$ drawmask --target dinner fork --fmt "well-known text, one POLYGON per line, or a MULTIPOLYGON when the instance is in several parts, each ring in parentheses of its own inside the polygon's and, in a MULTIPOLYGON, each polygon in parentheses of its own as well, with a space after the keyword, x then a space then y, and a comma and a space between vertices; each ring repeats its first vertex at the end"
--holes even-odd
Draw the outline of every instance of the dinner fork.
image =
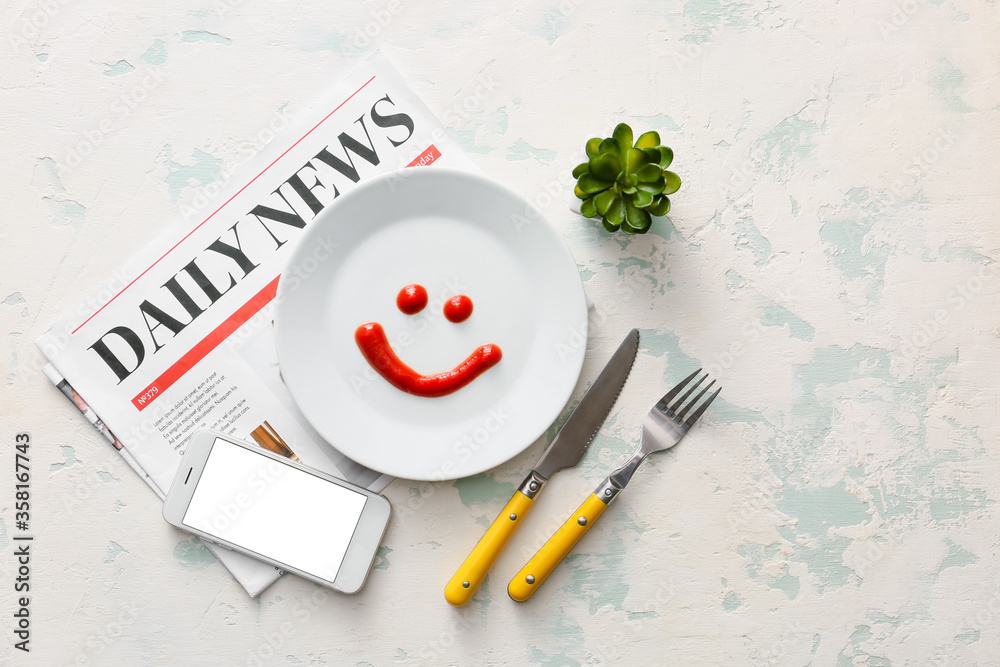
POLYGON ((681 440, 719 394, 721 387, 698 404, 715 383, 715 379, 706 386, 692 399, 688 400, 709 375, 702 375, 695 383, 690 382, 701 373, 699 369, 680 382, 663 396, 647 414, 642 423, 640 443, 629 459, 606 478, 595 491, 529 561, 508 585, 508 594, 515 601, 523 602, 531 596, 565 557, 625 487, 640 464, 649 454, 671 448, 681 440))

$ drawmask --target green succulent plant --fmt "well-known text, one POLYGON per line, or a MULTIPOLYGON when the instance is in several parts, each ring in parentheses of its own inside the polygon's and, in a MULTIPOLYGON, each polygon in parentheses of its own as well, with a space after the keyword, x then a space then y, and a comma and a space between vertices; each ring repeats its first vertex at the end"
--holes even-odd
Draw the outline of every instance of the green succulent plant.
POLYGON ((654 131, 645 132, 633 143, 633 133, 629 124, 621 123, 614 129, 612 138, 592 138, 585 143, 588 162, 581 163, 572 172, 577 181, 574 190, 575 195, 582 200, 581 213, 588 218, 601 217, 604 228, 611 232, 619 230, 628 234, 641 234, 649 231, 652 215, 661 216, 670 211, 669 195, 677 191, 682 183, 679 176, 667 169, 673 160, 673 149, 661 145, 658 133, 654 131))

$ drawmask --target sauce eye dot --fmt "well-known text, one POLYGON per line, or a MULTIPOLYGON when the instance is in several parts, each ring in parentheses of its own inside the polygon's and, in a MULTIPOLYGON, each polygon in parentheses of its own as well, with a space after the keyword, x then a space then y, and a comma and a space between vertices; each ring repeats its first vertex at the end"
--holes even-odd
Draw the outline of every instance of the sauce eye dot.
POLYGON ((447 300, 444 305, 443 310, 445 317, 450 321, 454 323, 459 323, 464 321, 471 316, 473 309, 473 302, 468 296, 462 295, 457 295, 447 300))
POLYGON ((410 284, 401 289, 396 298, 396 303, 399 310, 408 315, 413 315, 421 311, 427 305, 428 299, 428 295, 426 289, 422 286, 418 284, 410 284))

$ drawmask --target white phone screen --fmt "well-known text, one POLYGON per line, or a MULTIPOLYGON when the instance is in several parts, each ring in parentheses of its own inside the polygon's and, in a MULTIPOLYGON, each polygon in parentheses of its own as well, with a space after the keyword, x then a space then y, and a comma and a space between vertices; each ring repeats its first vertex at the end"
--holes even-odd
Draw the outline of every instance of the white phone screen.
POLYGON ((335 580, 367 500, 366 496, 221 439, 216 438, 183 519, 185 525, 199 530, 331 582, 335 580))

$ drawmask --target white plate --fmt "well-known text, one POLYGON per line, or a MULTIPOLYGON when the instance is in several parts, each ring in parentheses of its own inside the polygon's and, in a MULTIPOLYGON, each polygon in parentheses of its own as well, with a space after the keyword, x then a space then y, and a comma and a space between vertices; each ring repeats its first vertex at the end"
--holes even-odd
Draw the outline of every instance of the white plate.
POLYGON ((327 441, 353 460, 382 473, 417 480, 453 479, 482 472, 515 456, 536 440, 559 415, 579 378, 587 341, 587 308, 577 265, 557 234, 526 200, 480 175, 440 168, 418 167, 368 180, 340 197, 307 228, 279 282, 275 320, 277 351, 283 379, 306 418, 327 441), (482 344, 493 343, 502 348, 502 360, 456 393, 434 399, 400 392, 370 368, 353 339, 357 326, 379 321, 398 356, 420 373, 431 374, 454 368, 482 344), (431 298, 426 308, 418 315, 405 315, 395 306, 398 290, 412 283, 424 285, 431 298), (468 295, 475 305, 472 317, 458 325, 442 315, 443 301, 458 294, 468 295))

